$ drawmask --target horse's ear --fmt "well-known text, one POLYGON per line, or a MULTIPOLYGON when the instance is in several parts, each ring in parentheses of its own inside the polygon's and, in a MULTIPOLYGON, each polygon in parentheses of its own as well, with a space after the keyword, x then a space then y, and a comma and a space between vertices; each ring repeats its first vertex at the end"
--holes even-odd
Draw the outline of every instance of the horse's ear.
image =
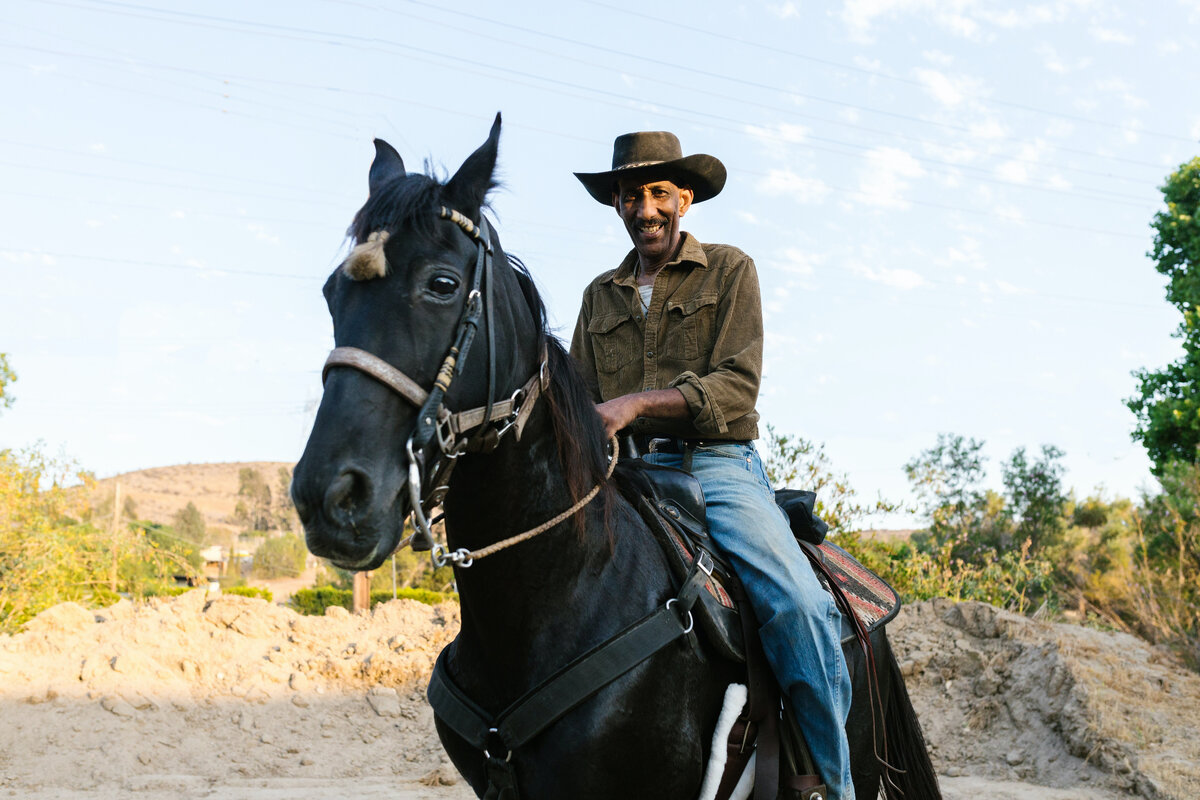
POLYGON ((402 159, 398 152, 388 143, 380 139, 374 139, 376 154, 369 172, 369 193, 374 196, 380 188, 388 182, 397 177, 402 177, 406 174, 402 159))
POLYGON ((496 164, 501 123, 501 114, 497 113, 487 141, 466 159, 459 169, 446 185, 446 197, 460 212, 473 216, 482 206, 488 193, 496 184, 492 177, 496 164))

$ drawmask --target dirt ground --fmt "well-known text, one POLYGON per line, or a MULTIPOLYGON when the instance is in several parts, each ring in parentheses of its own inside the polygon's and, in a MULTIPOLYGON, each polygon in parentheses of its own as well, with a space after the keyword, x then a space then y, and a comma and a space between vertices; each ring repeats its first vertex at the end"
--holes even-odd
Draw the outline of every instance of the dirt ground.
MULTIPOLYGON (((355 617, 336 607, 325 617, 305 617, 262 601, 230 596, 210 599, 198 590, 175 599, 136 606, 125 601, 97 613, 68 603, 41 614, 21 635, 0 638, 0 797, 40 800, 201 800, 315 800, 327 798, 463 800, 473 796, 450 767, 436 738, 423 690, 433 659, 458 629, 458 608, 450 603, 435 608, 400 600, 355 617)), ((1200 796, 1200 677, 1178 667, 1168 655, 1125 635, 1035 622, 982 605, 932 601, 907 608, 892 627, 894 645, 931 745, 947 799, 1069 800, 1076 798, 1194 798, 1200 796)))

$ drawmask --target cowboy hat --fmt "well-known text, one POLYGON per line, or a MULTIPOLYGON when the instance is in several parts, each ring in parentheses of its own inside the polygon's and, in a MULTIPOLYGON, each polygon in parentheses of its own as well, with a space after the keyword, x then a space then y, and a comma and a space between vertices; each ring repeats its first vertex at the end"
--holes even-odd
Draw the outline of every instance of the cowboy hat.
POLYGON ((722 190, 726 180, 726 168, 717 158, 706 154, 695 154, 684 158, 679 140, 673 133, 662 131, 629 133, 617 137, 614 146, 611 170, 597 173, 574 173, 592 197, 602 204, 611 206, 617 181, 624 177, 633 177, 649 181, 667 179, 681 186, 690 186, 694 194, 693 202, 697 203, 712 198, 722 190))

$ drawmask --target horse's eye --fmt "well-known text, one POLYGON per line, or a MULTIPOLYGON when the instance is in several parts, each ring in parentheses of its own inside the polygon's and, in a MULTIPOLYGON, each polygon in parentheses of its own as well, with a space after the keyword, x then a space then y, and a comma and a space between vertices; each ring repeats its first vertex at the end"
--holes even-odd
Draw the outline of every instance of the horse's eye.
POLYGON ((452 295, 457 291, 459 284, 457 280, 446 276, 437 276, 432 279, 429 285, 429 289, 436 294, 443 297, 448 297, 452 295))

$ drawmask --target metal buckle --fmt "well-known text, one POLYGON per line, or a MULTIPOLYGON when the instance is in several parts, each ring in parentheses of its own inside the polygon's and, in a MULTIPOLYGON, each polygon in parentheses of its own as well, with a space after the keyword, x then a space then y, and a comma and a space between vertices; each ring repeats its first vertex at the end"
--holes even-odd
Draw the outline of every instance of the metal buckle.
MULTIPOLYGON (((687 624, 683 634, 688 634, 694 629, 694 620, 690 608, 687 612, 687 624)), ((670 609, 672 605, 678 602, 676 598, 672 598, 667 601, 665 608, 670 609)))
POLYGON ((711 555, 706 551, 700 548, 696 561, 696 567, 704 573, 708 578, 712 578, 715 565, 711 555))
POLYGON ((408 459, 408 480, 410 503, 410 514, 413 520, 414 533, 410 540, 415 540, 417 536, 421 536, 432 546, 436 546, 433 534, 426 518, 422 507, 421 488, 422 484, 419 465, 413 450, 413 438, 411 435, 406 444, 406 448, 408 459))
POLYGON ((470 552, 464 548, 460 548, 454 551, 449 551, 449 549, 439 543, 435 543, 432 549, 432 558, 436 567, 442 567, 451 565, 462 568, 466 568, 472 566, 473 560, 470 556, 470 552))

